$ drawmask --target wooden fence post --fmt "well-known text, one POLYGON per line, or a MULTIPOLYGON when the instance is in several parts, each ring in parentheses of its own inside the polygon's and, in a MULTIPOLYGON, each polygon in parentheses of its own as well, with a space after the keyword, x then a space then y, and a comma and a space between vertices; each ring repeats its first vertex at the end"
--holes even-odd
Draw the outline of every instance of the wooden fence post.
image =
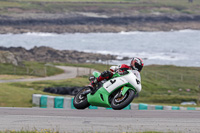
POLYGON ((79 70, 77 66, 77 73, 76 77, 80 76, 79 75, 79 70))
POLYGON ((198 88, 198 92, 197 103, 199 106, 200 102, 200 84, 198 88))
POLYGON ((47 69, 45 65, 44 70, 44 75, 46 78, 47 74, 47 69))
POLYGON ((181 73, 181 81, 183 81, 183 75, 181 73))
POLYGON ((90 67, 89 72, 89 77, 92 73, 92 71, 90 67))
POLYGON ((29 67, 26 67, 27 71, 27 75, 29 75, 29 67))

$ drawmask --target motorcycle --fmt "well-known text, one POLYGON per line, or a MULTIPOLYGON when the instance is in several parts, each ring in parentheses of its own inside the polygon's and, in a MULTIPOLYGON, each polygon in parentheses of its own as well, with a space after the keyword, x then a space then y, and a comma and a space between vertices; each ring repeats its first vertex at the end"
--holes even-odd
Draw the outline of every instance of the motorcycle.
MULTIPOLYGON (((136 94, 140 92, 142 88, 141 87, 141 82, 139 78, 134 74, 133 70, 129 70, 124 74, 122 75, 118 73, 115 73, 111 79, 106 81, 107 80, 104 80, 98 83, 96 90, 96 92, 92 92, 91 88, 90 87, 86 87, 79 91, 75 96, 73 102, 74 107, 78 109, 84 109, 90 106, 90 105, 94 106, 103 107, 107 107, 111 108, 115 110, 120 110, 124 108, 130 104, 134 98, 136 94)), ((100 76, 100 73, 95 71, 91 77, 89 78, 91 82, 92 81, 96 78, 100 76)))

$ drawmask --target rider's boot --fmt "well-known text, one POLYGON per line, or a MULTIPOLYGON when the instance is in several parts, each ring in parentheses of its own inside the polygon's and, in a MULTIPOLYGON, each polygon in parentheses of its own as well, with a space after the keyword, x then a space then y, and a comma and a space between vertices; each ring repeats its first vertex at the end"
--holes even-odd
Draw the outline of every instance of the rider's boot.
POLYGON ((97 87, 96 86, 98 82, 96 78, 92 81, 91 82, 88 86, 90 87, 92 92, 90 93, 93 94, 97 91, 97 87))
POLYGON ((97 87, 95 86, 99 83, 97 82, 100 82, 105 79, 110 79, 113 75, 113 73, 109 71, 104 71, 104 73, 103 71, 99 77, 93 79, 89 85, 89 87, 90 87, 92 92, 90 93, 93 94, 97 91, 97 87))

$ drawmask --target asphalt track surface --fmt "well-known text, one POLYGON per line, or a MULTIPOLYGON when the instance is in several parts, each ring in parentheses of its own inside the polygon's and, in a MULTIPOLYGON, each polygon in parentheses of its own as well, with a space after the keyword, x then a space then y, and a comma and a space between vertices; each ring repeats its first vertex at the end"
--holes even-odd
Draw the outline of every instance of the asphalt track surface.
POLYGON ((181 111, 179 110, 175 111, 171 110, 169 111, 159 110, 150 111, 134 110, 120 110, 120 111, 100 109, 101 110, 93 110, 85 109, 87 110, 55 109, 29 108, 0 108, 0 131, 9 130, 34 130, 49 129, 55 131, 64 132, 66 133, 71 132, 75 133, 80 132, 126 132, 159 131, 163 132, 167 132, 192 133, 200 133, 200 111, 181 111))

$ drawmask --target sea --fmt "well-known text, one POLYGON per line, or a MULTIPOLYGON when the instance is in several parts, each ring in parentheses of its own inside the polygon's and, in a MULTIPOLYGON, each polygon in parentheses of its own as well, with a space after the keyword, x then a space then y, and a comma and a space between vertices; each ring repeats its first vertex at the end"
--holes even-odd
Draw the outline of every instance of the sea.
POLYGON ((27 49, 30 49, 36 46, 46 46, 51 47, 55 49, 62 50, 74 50, 88 52, 106 54, 117 55, 119 60, 115 61, 106 61, 110 64, 117 65, 124 63, 129 65, 130 59, 126 60, 120 60, 124 57, 128 57, 130 58, 135 57, 139 57, 143 59, 145 65, 159 64, 160 65, 168 65, 200 67, 200 30, 191 30, 187 30, 173 31, 161 32, 163 31, 155 32, 142 32, 138 31, 130 32, 108 33, 66 33, 62 34, 48 33, 35 33, 13 34, 0 34, 0 46, 9 47, 23 47, 27 49))

